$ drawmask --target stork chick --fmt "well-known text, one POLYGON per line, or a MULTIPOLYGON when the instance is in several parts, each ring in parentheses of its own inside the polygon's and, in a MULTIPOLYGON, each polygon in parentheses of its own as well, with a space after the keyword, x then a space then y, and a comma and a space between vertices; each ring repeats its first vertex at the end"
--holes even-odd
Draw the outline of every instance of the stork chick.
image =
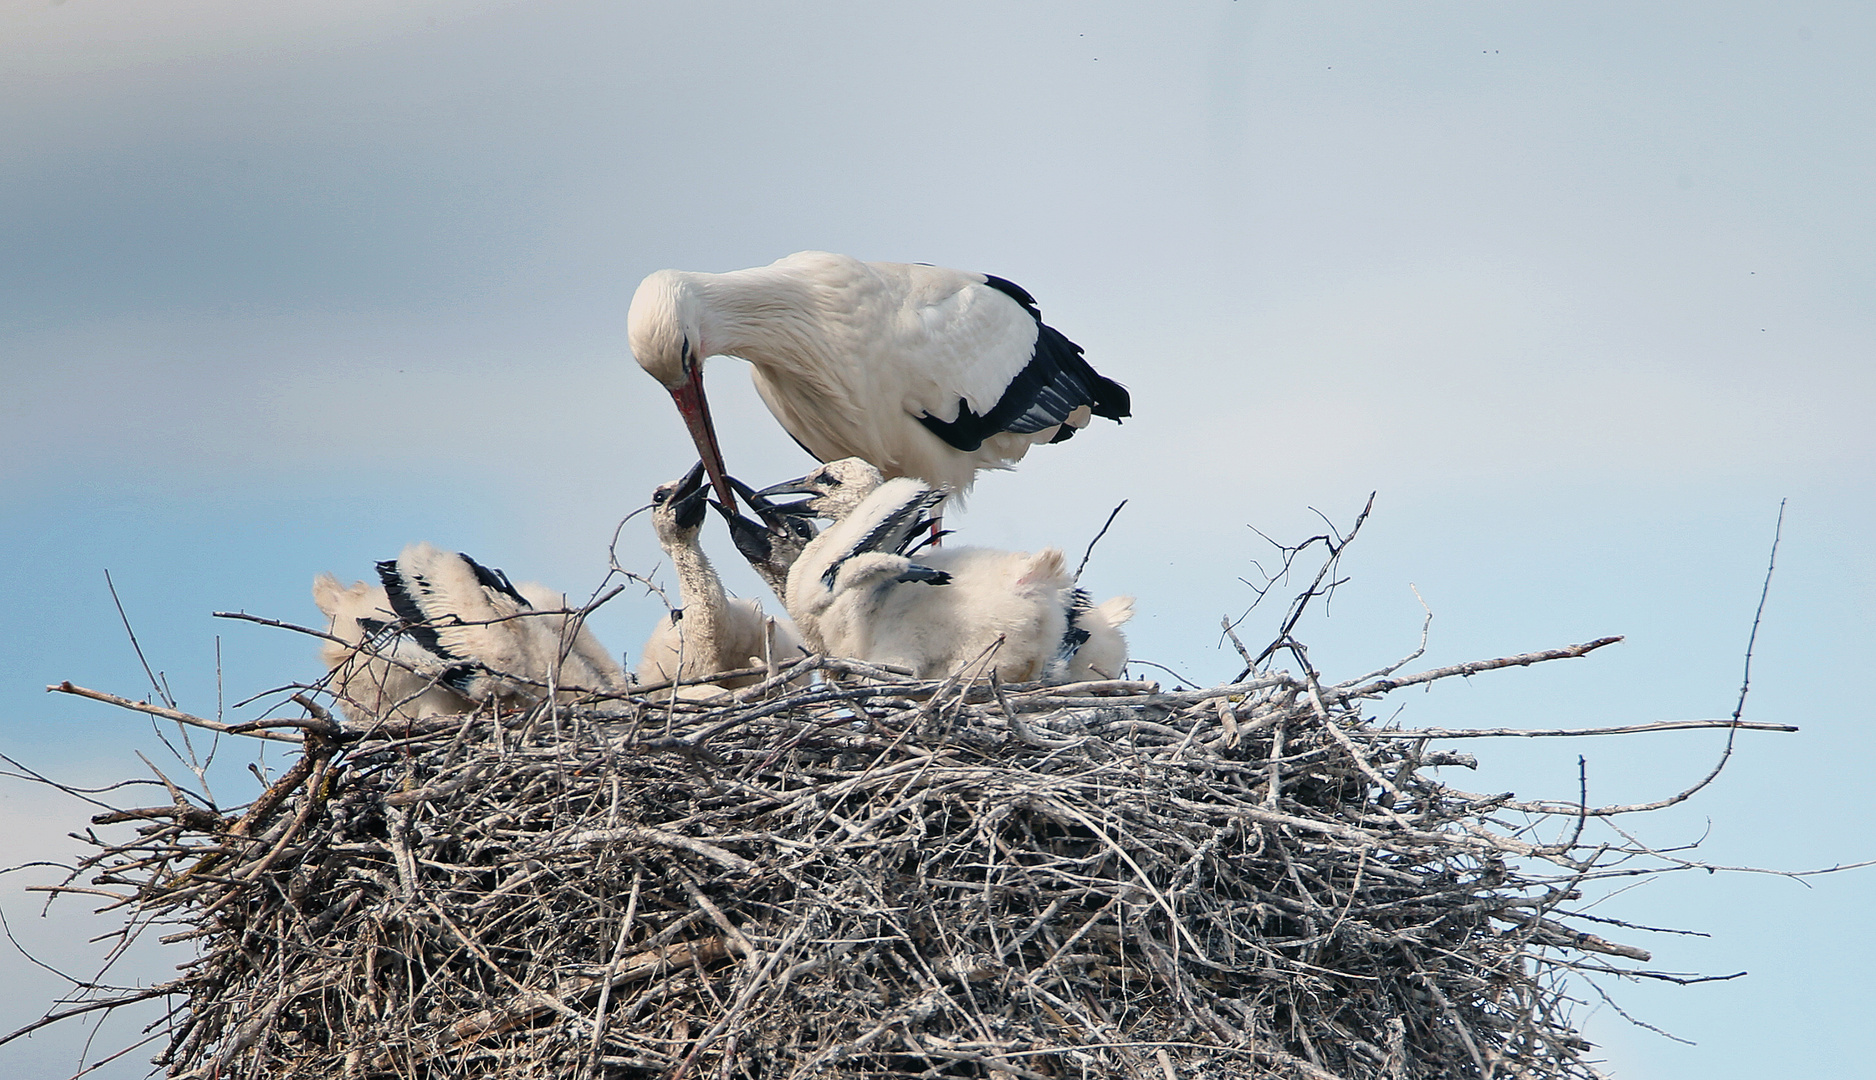
MULTIPOLYGON (((1050 547, 1034 554, 972 547, 931 549, 913 558, 903 553, 945 493, 913 479, 896 477, 877 486, 808 545, 789 572, 787 606, 811 646, 864 660, 904 665, 922 677, 939 677, 985 656, 1004 682, 1060 681, 1107 676, 1125 662, 1125 643, 1117 628, 1131 613, 1131 598, 1119 598, 1095 609, 1075 587, 1061 551, 1050 547)), ((811 492, 809 504, 835 512, 847 500, 854 465, 837 461, 796 481, 766 489, 766 493, 811 492)))
POLYGON ((336 675, 334 688, 347 719, 357 725, 468 711, 480 702, 530 703, 544 699, 552 686, 562 701, 597 692, 619 692, 626 686, 623 671, 580 620, 568 613, 565 595, 533 582, 516 587, 500 570, 484 566, 465 554, 445 552, 422 542, 377 565, 381 584, 343 586, 329 573, 315 578, 314 600, 329 619, 332 633, 347 643, 327 642, 321 657, 336 675))
MULTIPOLYGON (((652 514, 654 529, 677 575, 681 607, 664 616, 646 643, 638 669, 639 680, 647 682, 703 678, 721 672, 799 658, 801 641, 791 624, 767 617, 758 601, 728 596, 715 570, 697 540, 706 509, 705 467, 702 461, 681 480, 659 486, 653 493, 652 514)), ((717 689, 733 689, 760 681, 760 676, 746 676, 710 684, 717 689)))

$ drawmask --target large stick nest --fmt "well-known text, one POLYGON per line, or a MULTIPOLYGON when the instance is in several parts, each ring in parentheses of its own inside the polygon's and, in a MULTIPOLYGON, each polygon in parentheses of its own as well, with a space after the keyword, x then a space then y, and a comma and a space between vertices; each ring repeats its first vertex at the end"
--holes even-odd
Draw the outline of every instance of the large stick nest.
POLYGON ((1145 682, 1009 688, 966 676, 924 683, 866 666, 812 657, 715 708, 653 694, 343 730, 306 696, 307 716, 242 726, 241 731, 299 743, 291 768, 241 813, 225 814, 172 787, 173 804, 100 815, 100 823, 137 822, 136 837, 104 841, 82 869, 149 923, 177 924, 200 952, 179 979, 141 994, 169 996, 168 1043, 156 1061, 175 1077, 738 1077, 883 1076, 1424 1078, 1597 1075, 1569 1018, 1566 972, 1629 972, 1647 953, 1571 928, 1577 888, 1647 849, 1582 839, 1584 818, 1631 809, 1519 803, 1450 789, 1432 768, 1472 763, 1415 733, 1372 728, 1359 706, 1402 685, 1585 653, 1604 642, 1397 677, 1390 671, 1337 685, 1277 672, 1206 690, 1164 692, 1145 682), (816 667, 827 680, 804 690, 787 682, 816 667))

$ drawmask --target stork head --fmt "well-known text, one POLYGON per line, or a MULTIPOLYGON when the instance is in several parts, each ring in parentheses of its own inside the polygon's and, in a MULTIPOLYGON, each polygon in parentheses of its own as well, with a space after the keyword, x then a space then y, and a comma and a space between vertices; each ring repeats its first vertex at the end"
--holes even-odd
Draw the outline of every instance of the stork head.
POLYGON ((662 544, 669 546, 676 544, 691 545, 695 543, 705 512, 707 491, 703 483, 705 473, 704 464, 700 462, 681 479, 661 485, 655 489, 652 498, 652 513, 654 528, 662 544))
POLYGON ((635 293, 628 312, 627 327, 629 345, 639 364, 670 391, 675 392, 691 378, 694 368, 700 367, 705 355, 702 351, 702 313, 695 293, 681 272, 661 269, 645 278, 635 293))
POLYGON ((813 512, 805 503, 777 504, 732 476, 730 482, 749 508, 762 519, 759 523, 719 503, 712 503, 723 516, 738 550, 752 566, 772 568, 784 580, 789 569, 818 531, 811 519, 813 512))
POLYGON ((808 499, 787 508, 790 512, 806 511, 816 516, 836 520, 843 518, 885 481, 883 475, 877 468, 856 456, 827 463, 802 477, 771 486, 755 493, 760 497, 769 498, 784 495, 808 495, 808 499))
POLYGON ((635 294, 628 313, 628 342, 637 362, 664 386, 672 396, 700 454, 704 466, 721 499, 733 509, 735 502, 704 394, 702 378, 704 359, 710 354, 703 339, 704 310, 701 298, 682 272, 662 269, 646 277, 635 294))

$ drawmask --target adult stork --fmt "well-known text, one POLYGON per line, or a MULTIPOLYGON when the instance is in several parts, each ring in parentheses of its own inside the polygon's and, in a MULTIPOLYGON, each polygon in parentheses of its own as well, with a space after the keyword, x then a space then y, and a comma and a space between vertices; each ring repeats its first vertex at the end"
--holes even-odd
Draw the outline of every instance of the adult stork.
POLYGON ((839 518, 804 548, 789 573, 787 604, 805 638, 816 648, 861 659, 905 665, 922 677, 939 677, 985 657, 1003 680, 1016 682, 1040 679, 1056 682, 1115 677, 1126 659, 1126 645, 1118 627, 1132 615, 1132 598, 1122 596, 1095 607, 1075 584, 1059 548, 1031 554, 965 546, 906 553, 945 492, 907 477, 884 481, 866 464, 851 459, 827 464, 800 480, 766 489, 764 495, 809 494, 808 507, 839 518))
POLYGON ((756 389, 788 434, 823 463, 857 455, 890 477, 911 476, 953 493, 965 493, 980 469, 1011 467, 1036 443, 1063 441, 1096 415, 1118 420, 1131 414, 1125 388, 1093 371, 1075 343, 1044 323, 1032 295, 1001 277, 918 264, 872 263, 825 252, 807 250, 762 267, 719 273, 658 270, 640 284, 628 313, 628 341, 637 361, 672 394, 723 503, 736 507, 702 387, 703 364, 710 355, 733 355, 751 362, 756 389))

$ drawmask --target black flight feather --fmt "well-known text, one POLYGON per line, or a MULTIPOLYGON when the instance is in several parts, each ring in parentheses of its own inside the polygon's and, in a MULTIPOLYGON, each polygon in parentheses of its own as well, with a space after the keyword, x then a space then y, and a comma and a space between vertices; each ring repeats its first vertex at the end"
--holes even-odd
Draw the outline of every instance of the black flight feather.
POLYGON ((487 676, 488 669, 479 663, 467 662, 453 665, 441 673, 436 679, 439 684, 470 700, 476 700, 484 696, 485 688, 480 681, 487 676))
POLYGON ((465 553, 457 554, 471 569, 478 582, 486 588, 494 589, 508 596, 525 608, 533 607, 528 600, 517 591, 508 578, 501 570, 483 566, 465 553))
POLYGON ((934 585, 950 584, 952 577, 948 572, 912 563, 893 580, 900 582, 916 582, 934 585))
POLYGON ((823 584, 831 589, 840 568, 846 561, 859 555, 874 552, 899 552, 915 529, 925 520, 926 511, 945 498, 945 491, 927 488, 891 510, 871 530, 852 545, 845 554, 831 563, 822 575, 823 584))
POLYGON ((910 558, 927 547, 935 545, 945 536, 953 535, 955 530, 940 530, 935 533, 931 531, 932 520, 928 520, 919 523, 908 536, 906 545, 902 546, 901 554, 910 558))
MULTIPOLYGON (((986 413, 979 415, 961 398, 956 420, 947 422, 931 416, 918 417, 921 423, 954 448, 967 452, 977 450, 985 439, 1000 432, 1031 433, 1063 423, 1074 410, 1087 404, 1094 415, 1117 420, 1130 415, 1130 396, 1124 387, 1096 373, 1083 357, 1082 348, 1042 321, 1033 296, 1008 280, 986 274, 986 285, 1018 302, 1036 321, 1037 336, 1029 363, 1010 381, 997 403, 986 413)), ((1073 435, 1074 428, 1065 426, 1050 441, 1061 441, 1073 435)))
POLYGON ((419 645, 440 657, 448 659, 459 659, 443 645, 437 633, 413 597, 396 560, 386 560, 375 565, 393 610, 405 624, 405 628, 419 645))

